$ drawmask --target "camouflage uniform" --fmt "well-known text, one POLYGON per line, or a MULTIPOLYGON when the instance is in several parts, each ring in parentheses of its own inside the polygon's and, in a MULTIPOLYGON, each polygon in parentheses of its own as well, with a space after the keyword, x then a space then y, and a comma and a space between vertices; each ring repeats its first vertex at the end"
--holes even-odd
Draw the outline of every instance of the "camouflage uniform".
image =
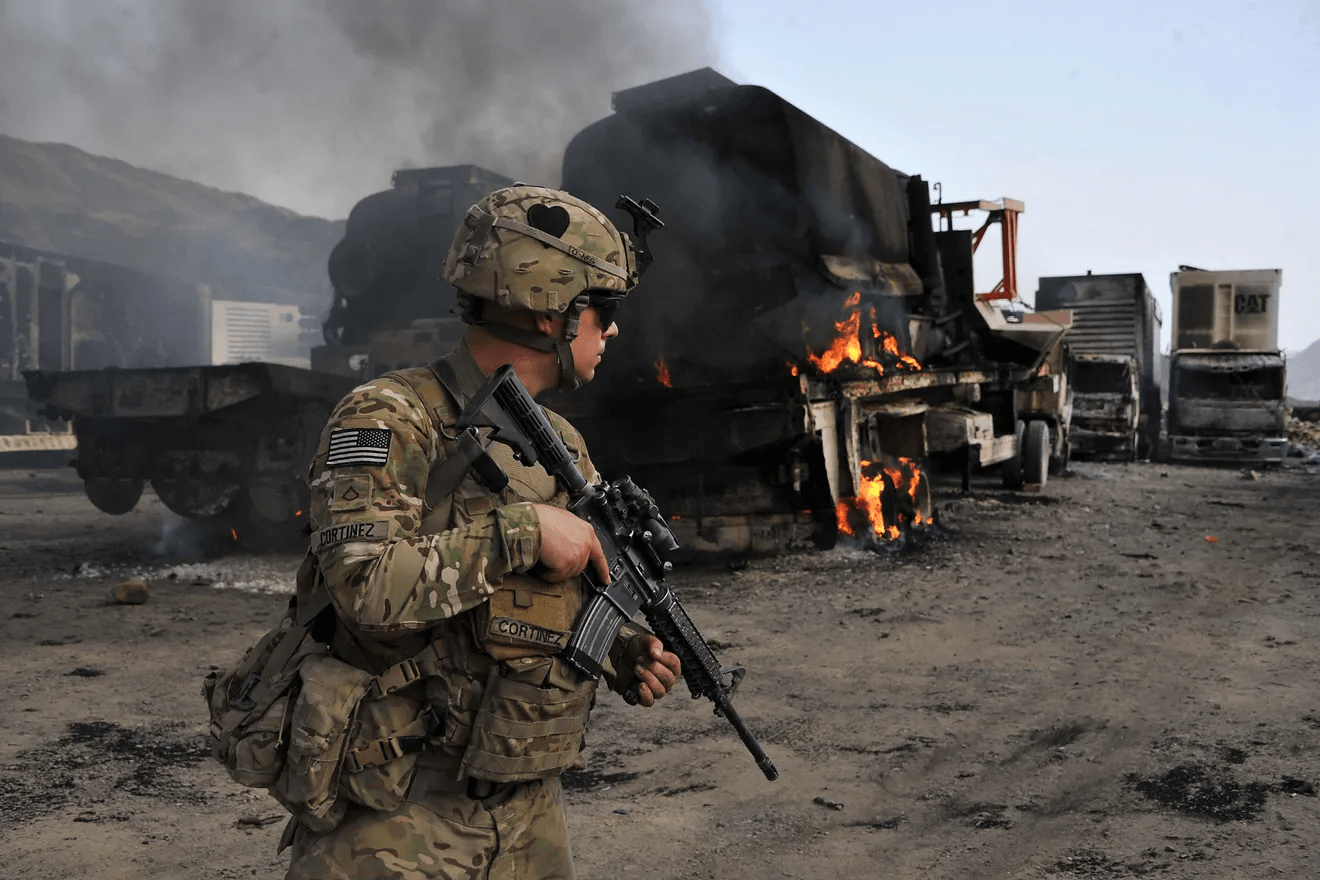
MULTIPOLYGON (((505 755, 500 750, 527 742, 499 733, 554 722, 535 715, 493 730, 476 750, 483 689, 495 691, 495 677, 516 673, 536 687, 558 686, 566 696, 545 713, 585 716, 594 702, 594 682, 581 684, 556 655, 580 606, 580 578, 556 586, 527 575, 540 556, 540 527, 533 501, 566 507, 569 498, 540 466, 524 467, 498 442, 488 451, 511 478, 506 490, 492 494, 469 472, 452 494, 426 509, 426 484, 438 463, 454 452, 452 427, 461 407, 426 367, 389 373, 355 389, 333 410, 311 468, 312 549, 300 575, 298 602, 302 609, 331 601, 338 618, 331 643, 333 655, 376 676, 420 656, 418 676, 394 692, 363 704, 355 730, 356 754, 377 755, 375 764, 344 776, 340 789, 350 802, 340 823, 326 832, 294 819, 285 837, 294 849, 288 878, 571 878, 573 873, 558 773, 578 758, 582 730, 565 721, 562 736, 543 737, 529 754, 505 755), (420 752, 378 755, 391 727, 420 718, 429 705, 443 721, 420 752), (476 775, 495 780, 479 792, 468 787, 476 775)), ((464 343, 444 358, 464 400, 486 379, 464 343)), ((598 480, 579 434, 562 417, 546 412, 587 480, 598 480)), ((612 670, 628 640, 644 630, 629 625, 616 640, 606 680, 622 689, 612 670)))

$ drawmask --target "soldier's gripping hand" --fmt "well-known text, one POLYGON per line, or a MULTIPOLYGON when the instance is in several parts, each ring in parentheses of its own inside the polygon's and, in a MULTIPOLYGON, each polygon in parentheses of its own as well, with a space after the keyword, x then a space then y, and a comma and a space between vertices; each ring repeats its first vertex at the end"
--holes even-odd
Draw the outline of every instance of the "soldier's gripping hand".
POLYGON ((609 584, 608 563, 596 533, 590 524, 567 510, 549 505, 534 504, 541 526, 541 545, 539 562, 545 570, 537 573, 545 580, 553 583, 566 580, 581 573, 590 565, 594 567, 595 573, 601 584, 609 584))
POLYGON ((638 703, 645 707, 650 707, 674 687, 681 673, 680 659, 674 654, 665 650, 660 639, 648 632, 632 637, 619 661, 620 673, 615 687, 623 694, 635 682, 637 686, 638 703))

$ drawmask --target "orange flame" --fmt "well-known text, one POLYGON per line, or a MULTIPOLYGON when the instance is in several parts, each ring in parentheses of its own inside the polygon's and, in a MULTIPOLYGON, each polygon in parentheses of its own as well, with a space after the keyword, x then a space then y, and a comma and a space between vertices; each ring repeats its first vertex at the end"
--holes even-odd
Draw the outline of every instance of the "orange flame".
POLYGON ((666 387, 673 388, 672 384, 670 371, 662 353, 659 359, 654 364, 660 384, 666 387))
POLYGON ((295 512, 295 517, 300 517, 304 514, 302 510, 299 510, 295 512))
MULTIPOLYGON (((828 349, 818 355, 807 348, 807 360, 824 373, 831 373, 846 363, 871 368, 881 375, 885 373, 887 364, 874 358, 864 357, 861 341, 861 308, 853 308, 842 322, 835 322, 836 336, 828 349)), ((876 323, 876 310, 873 305, 869 310, 872 332, 882 351, 895 361, 901 370, 920 370, 921 366, 914 357, 901 351, 896 337, 881 329, 876 323)), ((848 307, 858 306, 860 302, 860 292, 856 292, 844 303, 848 307)))
POLYGON ((236 531, 231 527, 230 534, 231 532, 231 537, 233 541, 237 541, 238 537, 236 531))
POLYGON ((899 457, 897 465, 862 460, 859 492, 856 496, 840 500, 836 506, 836 520, 840 532, 853 537, 864 523, 868 526, 872 537, 879 540, 891 541, 900 538, 903 525, 921 525, 927 523, 927 518, 922 514, 918 500, 919 484, 924 477, 920 468, 913 460, 899 457), (890 486, 895 492, 890 497, 890 518, 886 517, 885 492, 890 486), (894 497, 901 492, 904 498, 894 497))

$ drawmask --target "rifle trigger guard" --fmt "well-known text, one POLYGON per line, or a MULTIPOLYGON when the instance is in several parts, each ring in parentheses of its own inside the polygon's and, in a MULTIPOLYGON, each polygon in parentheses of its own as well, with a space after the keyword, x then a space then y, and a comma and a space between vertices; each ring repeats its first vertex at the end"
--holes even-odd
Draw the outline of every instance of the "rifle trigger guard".
POLYGON ((725 696, 731 698, 746 673, 745 667, 740 666, 736 666, 721 671, 721 676, 729 675, 733 679, 725 690, 725 696))

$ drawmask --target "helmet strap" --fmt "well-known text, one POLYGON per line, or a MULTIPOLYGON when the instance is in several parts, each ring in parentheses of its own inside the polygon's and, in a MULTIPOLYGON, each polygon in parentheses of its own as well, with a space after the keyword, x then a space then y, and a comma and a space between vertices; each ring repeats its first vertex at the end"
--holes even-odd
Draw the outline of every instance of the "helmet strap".
POLYGON ((480 327, 485 331, 498 338, 539 351, 555 353, 560 371, 558 387, 567 390, 575 390, 582 385, 576 374, 575 364, 571 346, 578 334, 581 314, 589 305, 590 299, 585 293, 574 297, 564 315, 565 321, 562 338, 555 339, 539 331, 486 319, 482 314, 481 301, 476 298, 460 294, 459 310, 465 322, 480 327))
POLYGON ((575 390, 583 385, 577 376, 571 345, 578 334, 580 316, 589 305, 589 297, 583 293, 574 297, 565 313, 565 322, 562 338, 555 341, 555 350, 559 359, 560 373, 559 388, 566 390, 575 390))

